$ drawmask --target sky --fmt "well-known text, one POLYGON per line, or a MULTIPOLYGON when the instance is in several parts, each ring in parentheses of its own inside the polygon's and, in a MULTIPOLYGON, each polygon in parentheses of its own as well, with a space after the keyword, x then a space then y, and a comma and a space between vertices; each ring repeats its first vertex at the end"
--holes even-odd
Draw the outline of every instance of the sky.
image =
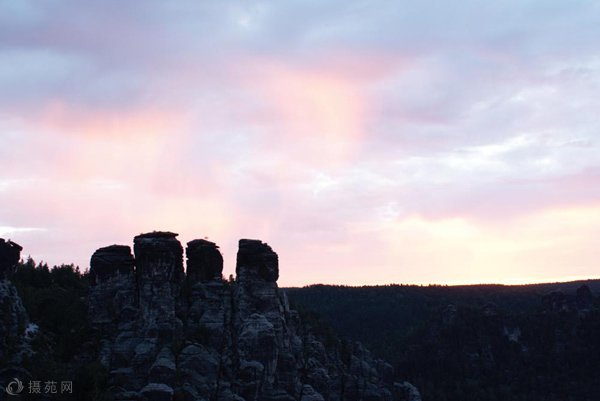
POLYGON ((224 275, 234 272, 238 238, 257 238, 269 243, 280 256, 280 285, 297 286, 314 283, 361 284, 412 283, 528 283, 600 277, 600 2, 579 0, 435 1, 232 1, 0 0, 0 237, 13 239, 24 247, 24 254, 51 264, 74 263, 87 270, 94 249, 116 243, 131 245, 134 235, 154 230, 176 231, 182 243, 204 237, 220 245, 225 261, 224 275))

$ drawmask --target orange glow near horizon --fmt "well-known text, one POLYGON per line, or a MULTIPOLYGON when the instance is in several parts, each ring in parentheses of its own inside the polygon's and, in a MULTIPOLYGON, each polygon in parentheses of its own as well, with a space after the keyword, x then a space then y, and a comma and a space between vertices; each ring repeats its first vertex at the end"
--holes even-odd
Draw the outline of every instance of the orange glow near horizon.
MULTIPOLYGON (((342 259, 343 275, 336 269, 334 274, 328 274, 321 269, 316 269, 323 278, 318 282, 349 285, 399 283, 422 284, 479 284, 483 283, 522 284, 593 278, 600 276, 589 269, 600 256, 593 243, 600 233, 600 205, 575 207, 553 208, 501 222, 484 222, 461 218, 426 219, 416 216, 412 216, 379 225, 370 225, 355 227, 355 235, 364 240, 363 246, 373 245, 380 248, 374 253, 380 257, 372 260, 357 260, 357 264, 351 264, 354 257, 348 249, 340 254, 347 259, 342 259)), ((330 253, 325 248, 320 255, 330 253)))

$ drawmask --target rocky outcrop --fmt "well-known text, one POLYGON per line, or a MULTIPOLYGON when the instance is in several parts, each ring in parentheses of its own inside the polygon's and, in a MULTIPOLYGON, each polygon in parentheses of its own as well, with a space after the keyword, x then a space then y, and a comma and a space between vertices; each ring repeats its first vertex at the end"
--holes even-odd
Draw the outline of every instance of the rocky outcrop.
POLYGON ((122 276, 131 276, 134 272, 134 259, 131 253, 131 249, 129 246, 115 245, 98 249, 92 256, 90 264, 90 281, 93 286, 108 281, 112 278, 122 276))
POLYGON ((407 401, 421 401, 421 396, 417 388, 413 385, 407 382, 400 383, 395 383, 394 387, 394 391, 397 397, 403 399, 407 401))
POLYGON ((552 291, 542 297, 542 301, 544 306, 547 310, 555 312, 562 311, 566 312, 570 310, 570 303, 568 298, 564 292, 560 291, 552 291))
POLYGON ((585 284, 578 287, 574 294, 567 294, 562 291, 553 291, 542 296, 542 303, 546 312, 562 312, 566 313, 574 311, 580 311, 584 313, 593 306, 593 295, 589 287, 585 284))
POLYGON ((186 247, 187 263, 187 268, 186 275, 188 280, 193 284, 199 282, 208 282, 221 279, 223 267, 223 259, 218 246, 214 243, 203 239, 199 239, 188 242, 186 247))
POLYGON ((100 361, 110 370, 110 382, 114 398, 120 400, 172 400, 351 401, 365 400, 380 401, 407 398, 392 385, 393 370, 389 364, 375 358, 359 344, 343 348, 338 342, 328 347, 302 323, 298 313, 290 309, 286 294, 276 285, 279 274, 278 256, 269 245, 258 240, 240 239, 236 270, 237 278, 233 283, 222 280, 223 259, 217 245, 207 240, 195 240, 187 243, 187 273, 183 272, 182 247, 173 232, 154 232, 134 237, 134 258, 129 247, 116 245, 99 249, 91 258, 90 322, 101 338, 100 361))
POLYGON ((0 361, 9 362, 11 361, 20 362, 20 351, 22 351, 27 330, 29 326, 29 320, 25 309, 14 285, 9 280, 0 280, 0 361))
MULTIPOLYGON (((134 241, 134 248, 136 267, 136 272, 140 310, 144 323, 151 326, 156 324, 159 328, 173 324, 176 317, 176 307, 183 278, 183 249, 180 243, 176 238, 177 234, 169 232, 154 232, 135 236, 134 241)), ((172 332, 172 328, 164 327, 167 332, 172 332)))
POLYGON ((24 359, 33 354, 30 343, 37 331, 37 326, 30 322, 26 311, 14 285, 9 279, 13 276, 16 266, 20 259, 21 246, 13 242, 0 239, 0 386, 2 393, 5 386, 13 377, 27 375, 26 371, 21 368, 24 359))
POLYGON ((269 282, 275 283, 278 279, 279 275, 278 256, 269 245, 259 240, 245 239, 239 240, 239 248, 237 256, 236 275, 241 279, 253 280, 260 279, 269 282))
POLYGON ((9 240, 0 239, 0 280, 4 279, 8 279, 12 278, 16 268, 16 266, 20 259, 20 253, 22 250, 21 246, 9 240))
POLYGON ((587 285, 581 285, 576 291, 575 300, 577 308, 581 310, 585 310, 591 308, 593 301, 593 297, 592 293, 590 289, 587 285))
POLYGON ((181 313, 181 289, 183 278, 183 248, 176 238, 178 234, 167 232, 155 232, 140 235, 134 238, 134 257, 129 246, 114 245, 96 250, 90 261, 90 288, 89 300, 90 322, 100 340, 99 361, 110 370, 114 396, 118 399, 138 399, 143 396, 149 399, 159 399, 173 393, 172 385, 175 377, 175 357, 171 349, 183 336, 183 323, 179 317, 181 313))
POLYGON ((134 270, 134 259, 129 246, 112 245, 107 247, 98 249, 92 256, 90 263, 90 282, 95 291, 90 292, 89 315, 92 323, 98 328, 106 325, 108 331, 115 331, 119 328, 123 329, 120 325, 129 323, 137 312, 135 300, 136 288, 134 270))

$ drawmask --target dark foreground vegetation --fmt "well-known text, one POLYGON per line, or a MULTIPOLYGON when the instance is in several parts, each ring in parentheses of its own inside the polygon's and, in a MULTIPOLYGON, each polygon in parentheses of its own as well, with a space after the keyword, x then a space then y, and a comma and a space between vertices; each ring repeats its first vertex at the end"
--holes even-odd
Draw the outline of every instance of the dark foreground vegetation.
POLYGON ((353 287, 319 285, 288 289, 288 295, 296 307, 315 312, 337 332, 362 342, 377 355, 383 356, 395 365, 397 374, 417 386, 426 401, 489 401, 536 400, 569 401, 600 400, 600 299, 596 294, 600 287, 600 280, 581 282, 516 286, 485 285, 465 286, 387 286, 353 287))
POLYGON ((34 340, 32 347, 35 353, 25 360, 23 368, 34 378, 43 378, 44 382, 53 381, 57 383, 68 380, 73 383, 71 393, 60 394, 63 400, 102 400, 106 385, 107 371, 95 360, 94 356, 98 344, 91 334, 87 317, 88 275, 81 272, 79 268, 72 265, 63 265, 51 267, 44 263, 37 264, 29 257, 17 266, 13 280, 31 321, 39 326, 39 331, 34 340))

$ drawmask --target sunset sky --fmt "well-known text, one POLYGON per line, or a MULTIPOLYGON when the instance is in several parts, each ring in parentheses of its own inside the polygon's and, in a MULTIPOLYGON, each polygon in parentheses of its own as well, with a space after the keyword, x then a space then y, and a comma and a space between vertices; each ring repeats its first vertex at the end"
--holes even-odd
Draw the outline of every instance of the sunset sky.
POLYGON ((0 0, 0 236, 21 243, 25 254, 52 264, 73 262, 86 269, 94 249, 115 243, 131 244, 134 235, 153 230, 177 231, 182 242, 207 237, 222 247, 226 275, 234 271, 238 238, 257 238, 269 243, 280 254, 280 285, 419 283, 520 283, 600 277, 600 3, 593 1, 322 1, 53 1, 0 0))

